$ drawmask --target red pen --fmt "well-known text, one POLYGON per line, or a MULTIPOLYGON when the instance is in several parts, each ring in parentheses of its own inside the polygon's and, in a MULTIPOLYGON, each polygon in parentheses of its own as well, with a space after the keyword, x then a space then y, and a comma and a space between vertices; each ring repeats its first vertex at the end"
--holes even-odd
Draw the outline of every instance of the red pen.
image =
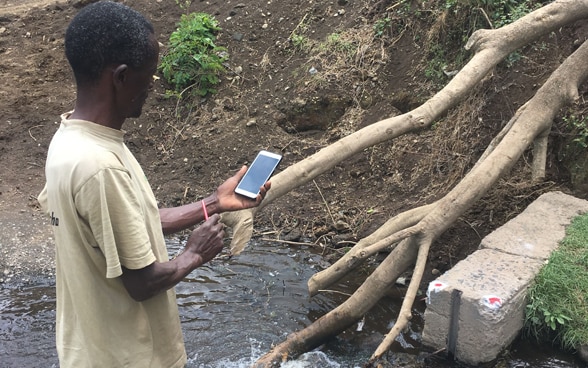
POLYGON ((203 211, 205 222, 209 218, 206 206, 204 200, 202 200, 201 203, 203 211))

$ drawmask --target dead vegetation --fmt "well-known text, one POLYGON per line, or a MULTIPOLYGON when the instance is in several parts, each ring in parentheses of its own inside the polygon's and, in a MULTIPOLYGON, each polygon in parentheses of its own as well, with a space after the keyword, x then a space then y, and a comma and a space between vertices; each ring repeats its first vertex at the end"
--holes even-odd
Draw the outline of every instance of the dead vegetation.
MULTIPOLYGON (((432 169, 445 178, 444 185, 456 183, 451 190, 432 202, 428 196, 422 199, 429 203, 401 213, 391 218, 375 232, 359 241, 355 246, 332 266, 314 275, 309 281, 309 292, 313 295, 335 283, 378 252, 389 251, 388 255, 348 300, 309 326, 290 335, 255 364, 259 367, 273 366, 286 357, 299 354, 317 346, 326 339, 343 331, 369 310, 402 273, 414 264, 413 274, 395 324, 370 359, 366 366, 375 366, 411 319, 411 310, 426 268, 427 260, 433 242, 490 190, 515 164, 522 157, 532 141, 536 140, 536 146, 545 140, 554 118, 560 108, 578 99, 578 89, 588 76, 588 69, 579 66, 578 62, 587 56, 588 44, 584 43, 550 77, 531 99, 517 110, 513 117, 487 146, 474 165, 467 160, 460 165, 457 159, 461 156, 476 157, 464 154, 457 143, 424 153, 423 157, 436 157, 423 166, 432 169)), ((558 1, 522 18, 511 24, 495 30, 477 30, 468 41, 466 48, 475 51, 473 56, 444 88, 420 106, 404 114, 380 121, 342 138, 311 156, 289 167, 273 179, 273 188, 262 205, 266 205, 278 197, 318 176, 338 163, 354 154, 383 142, 430 126, 453 108, 481 84, 494 67, 508 55, 540 36, 588 15, 588 9, 579 1, 558 1), (546 13, 553 17, 546 21, 546 13)), ((223 216, 224 221, 236 228, 231 250, 238 254, 251 236, 253 218, 258 209, 223 216)), ((480 142, 474 130, 456 128, 451 121, 444 137, 458 143, 470 139, 480 142)), ((473 97, 465 108, 449 118, 460 118, 474 126, 471 119, 482 122, 473 97)), ((546 151, 536 151, 533 159, 531 183, 543 180, 544 175, 537 172, 545 162, 546 151)))

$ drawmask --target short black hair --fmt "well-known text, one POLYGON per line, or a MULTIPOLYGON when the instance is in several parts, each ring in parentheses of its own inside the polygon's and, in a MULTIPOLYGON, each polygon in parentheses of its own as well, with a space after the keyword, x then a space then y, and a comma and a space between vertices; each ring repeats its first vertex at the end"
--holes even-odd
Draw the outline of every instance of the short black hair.
POLYGON ((65 39, 65 54, 71 66, 78 85, 97 82, 104 69, 110 65, 125 64, 131 67, 139 68, 157 56, 156 51, 149 38, 154 32, 152 24, 141 14, 125 5, 109 1, 100 1, 84 7, 73 19, 66 30, 65 39))

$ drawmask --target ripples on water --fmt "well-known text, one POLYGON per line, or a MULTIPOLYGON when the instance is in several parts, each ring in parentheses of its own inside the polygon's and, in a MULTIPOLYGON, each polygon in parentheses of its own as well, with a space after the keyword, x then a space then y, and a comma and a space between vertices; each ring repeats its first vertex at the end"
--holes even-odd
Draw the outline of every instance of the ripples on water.
POLYGON ((20 285, 14 285, 0 284, 0 367, 4 368, 23 367, 49 367, 56 366, 57 362, 54 339, 55 333, 54 323, 55 319, 55 299, 54 280, 50 278, 39 278, 35 279, 28 279, 20 285))
MULTIPOLYGON (((338 305, 347 296, 333 293, 309 298, 306 283, 308 279, 317 270, 320 257, 306 250, 267 244, 254 244, 240 255, 229 261, 215 260, 209 266, 193 272, 192 278, 176 287, 189 362, 188 367, 248 367, 274 344, 280 343, 291 332, 309 325, 312 321, 338 305)), ((337 361, 321 352, 314 352, 306 355, 296 362, 291 362, 283 366, 287 368, 310 367, 355 367, 353 360, 358 360, 358 365, 368 357, 371 352, 361 352, 356 349, 347 357, 338 356, 337 361)), ((344 285, 339 291, 350 293, 344 285)), ((383 308, 390 313, 392 306, 383 308)))
MULTIPOLYGON (((221 258, 191 273, 187 279, 176 287, 188 359, 187 368, 247 368, 275 344, 282 342, 288 333, 303 328, 342 302, 358 286, 344 282, 337 286, 337 293, 324 293, 309 299, 306 284, 308 278, 318 270, 321 257, 305 248, 298 248, 266 243, 252 245, 239 256, 229 260, 221 258)), ((0 368, 27 367, 58 367, 54 341, 55 295, 53 278, 47 277, 0 285, 0 368)), ((347 368, 360 367, 369 357, 394 322, 389 320, 396 317, 400 303, 399 298, 385 298, 367 315, 362 332, 355 332, 355 326, 314 352, 305 354, 296 361, 284 363, 282 368, 347 368)), ((416 367, 422 323, 422 311, 415 310, 409 329, 397 339, 391 359, 405 367, 416 367)), ((580 368, 574 362, 563 360, 544 351, 535 353, 522 350, 524 358, 514 357, 499 367, 580 368)), ((443 359, 424 364, 428 367, 455 367, 458 366, 443 359)), ((177 253, 181 246, 177 240, 169 241, 170 253, 177 253)))

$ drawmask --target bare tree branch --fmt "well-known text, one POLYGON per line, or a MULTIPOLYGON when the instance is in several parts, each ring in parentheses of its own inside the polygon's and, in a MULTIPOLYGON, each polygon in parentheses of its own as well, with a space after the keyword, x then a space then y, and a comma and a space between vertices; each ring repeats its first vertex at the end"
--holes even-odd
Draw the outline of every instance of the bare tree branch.
MULTIPOLYGON (((330 267, 335 271, 324 270, 325 281, 315 277, 309 284, 309 290, 319 290, 314 283, 325 285, 341 276, 340 269, 350 270, 372 250, 381 249, 380 245, 402 240, 348 300, 303 330, 293 333, 256 363, 255 367, 270 367, 287 357, 291 357, 318 346, 327 338, 340 333, 356 321, 377 302, 385 290, 393 284, 397 277, 416 261, 412 279, 397 322, 370 360, 370 365, 378 360, 410 320, 410 311, 421 281, 430 245, 506 173, 536 138, 548 131, 555 116, 561 107, 573 101, 578 95, 578 87, 588 76, 588 42, 585 42, 555 71, 529 102, 519 109, 509 124, 468 174, 444 197, 436 203, 415 210, 408 215, 399 215, 390 221, 391 229, 381 229, 367 241, 356 245, 347 259, 330 267)), ((384 120, 358 131, 282 172, 280 178, 273 182, 280 189, 273 193, 274 198, 287 192, 291 188, 315 177, 366 144, 395 137, 411 129, 428 125, 443 112, 452 107, 500 61, 511 52, 542 35, 566 24, 588 16, 588 0, 560 0, 546 6, 524 17, 512 24, 496 30, 480 30, 473 34, 467 46, 477 52, 448 85, 423 105, 404 115, 384 120)))
MULTIPOLYGON (((577 20, 588 16, 588 0, 558 0, 522 18, 511 24, 496 30, 477 30, 466 44, 466 48, 477 52, 464 67, 444 88, 418 108, 405 114, 382 120, 345 137, 303 160, 287 168, 272 178, 272 189, 260 206, 253 209, 228 214, 222 219, 227 226, 234 227, 240 222, 254 217, 255 213, 295 188, 307 183, 336 165, 366 148, 397 137, 412 131, 430 126, 438 118, 464 99, 477 84, 507 55, 541 36, 577 20)), ((239 254, 245 247, 249 238, 245 236, 235 236, 231 244, 232 254, 239 254)))

